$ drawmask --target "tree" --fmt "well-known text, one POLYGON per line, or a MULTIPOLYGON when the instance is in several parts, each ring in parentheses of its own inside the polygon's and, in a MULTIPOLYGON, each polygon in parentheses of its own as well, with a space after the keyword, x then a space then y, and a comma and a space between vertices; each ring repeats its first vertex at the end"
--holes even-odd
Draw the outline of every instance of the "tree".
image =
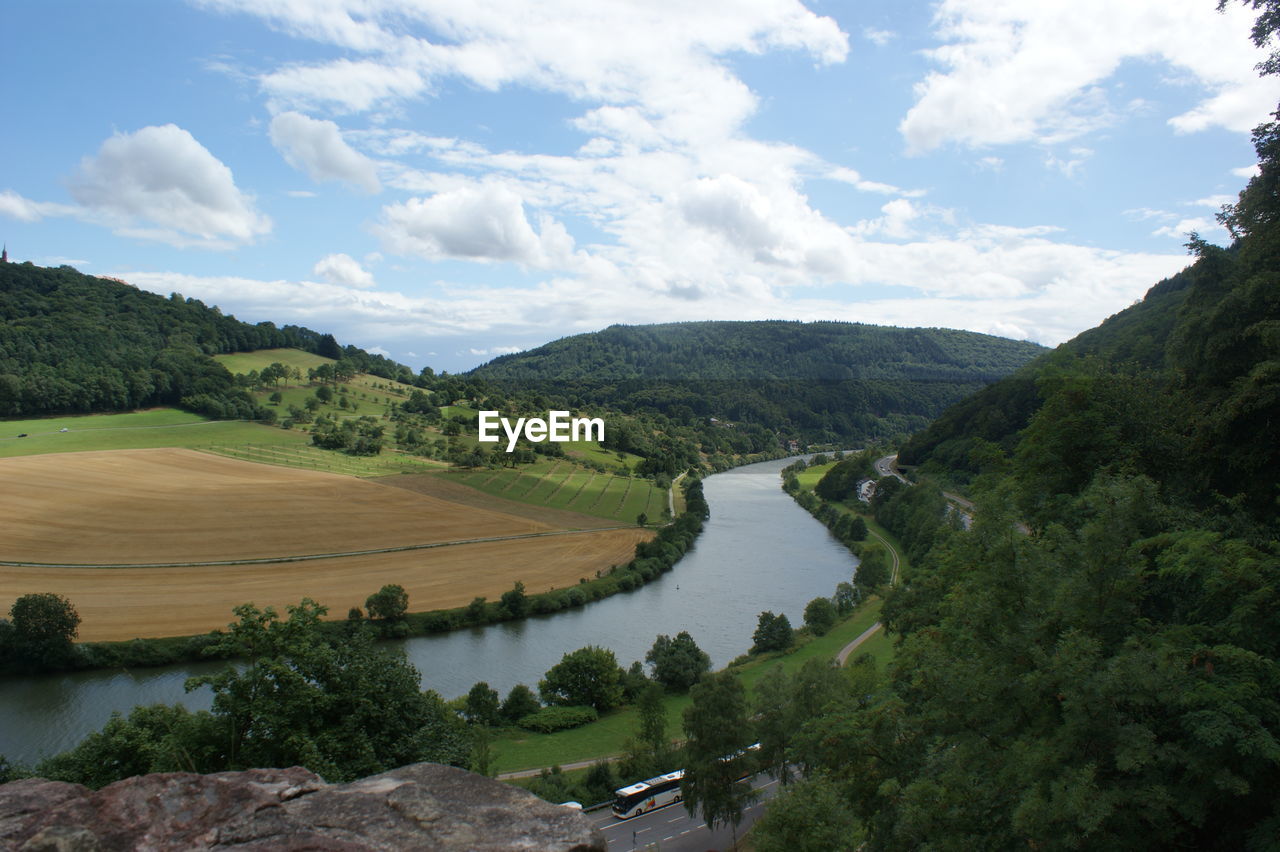
POLYGON ((652 683, 641 692, 637 704, 639 719, 639 740, 655 758, 665 753, 669 745, 666 733, 666 712, 663 700, 663 691, 658 684, 652 683))
POLYGON ((753 645, 750 653, 761 653, 769 651, 784 651, 791 647, 794 640, 794 633, 788 618, 784 613, 776 615, 770 611, 764 611, 759 615, 757 628, 753 634, 753 645))
POLYGON ((836 607, 829 598, 819 597, 810 601, 806 606, 804 612, 805 624, 815 636, 824 636, 835 623, 837 616, 836 607))
POLYGON ((648 521, 648 515, 644 512, 640 512, 637 516, 636 521, 637 525, 642 527, 647 525, 648 521))
POLYGON ((740 779, 754 770, 750 765, 751 753, 743 751, 750 742, 751 727, 747 717, 746 691, 734 673, 723 671, 708 675, 690 690, 692 702, 683 715, 686 738, 686 764, 681 790, 688 808, 700 814, 708 825, 731 823, 735 834, 745 806, 755 798, 755 791, 740 779))
POLYGON ((833 600, 837 613, 841 616, 847 615, 853 611, 860 599, 860 595, 857 589, 850 582, 841 582, 837 586, 833 600))
POLYGON ((76 651, 73 641, 77 635, 80 618, 75 608, 65 597, 52 593, 30 593, 17 598, 10 608, 9 642, 15 666, 22 670, 38 671, 64 667, 74 660, 76 651))
POLYGON ((487 724, 479 724, 472 729, 472 746, 468 768, 473 772, 487 777, 491 775, 494 756, 492 745, 492 735, 487 724))
POLYGON ((274 405, 280 405, 283 400, 283 394, 279 391, 273 391, 269 397, 269 401, 274 405))
POLYGON ((862 835, 855 816, 843 798, 837 785, 822 775, 817 775, 794 785, 771 801, 764 815, 752 828, 751 837, 756 852, 851 852, 862 847, 862 835))
POLYGON ((409 763, 431 760, 464 767, 469 759, 469 741, 462 722, 435 693, 420 691, 420 673, 402 657, 378 650, 369 630, 359 630, 341 637, 335 645, 327 640, 321 620, 327 609, 306 598, 298 605, 288 607, 288 619, 280 619, 272 608, 260 609, 248 603, 234 608, 239 620, 229 626, 228 633, 212 647, 214 653, 244 659, 244 665, 187 680, 188 691, 207 684, 214 692, 212 713, 220 722, 225 768, 303 765, 331 781, 345 781, 409 763))
POLYGON ((500 706, 498 693, 486 682, 480 681, 475 684, 468 693, 465 700, 463 714, 471 723, 489 726, 498 724, 500 717, 500 706))
POLYGON ((525 591, 525 585, 520 581, 516 581, 512 589, 501 595, 501 605, 512 618, 522 618, 528 613, 528 601, 525 591))
POLYGON ((541 705, 537 698, 529 687, 523 684, 516 684, 509 692, 500 709, 501 716, 509 722, 514 722, 541 709, 541 705))
POLYGON ((653 678, 669 690, 680 692, 686 691, 712 667, 710 657, 700 649, 687 631, 682 631, 673 639, 665 635, 659 635, 645 657, 646 662, 653 666, 653 678))
POLYGON ((39 777, 81 784, 97 789, 126 777, 157 772, 185 772, 208 773, 225 769, 223 722, 207 711, 192 712, 181 706, 156 704, 132 708, 127 717, 115 711, 100 731, 91 733, 72 749, 42 761, 35 769, 39 777))
POLYGON ((861 548, 859 556, 859 563, 854 576, 854 584, 864 596, 873 592, 890 581, 890 571, 888 558, 885 551, 881 546, 874 544, 868 544, 861 548))
POLYGON ((330 403, 333 398, 333 392, 329 385, 321 385, 315 392, 315 396, 321 403, 330 403))
POLYGON ((476 596, 468 605, 465 610, 465 615, 468 622, 472 624, 483 624, 487 622, 486 598, 483 596, 476 596))
POLYGON ((397 621, 403 618, 407 612, 409 600, 408 595, 404 588, 398 584, 386 584, 378 591, 366 599, 365 608, 370 618, 377 619, 386 622, 397 621))
POLYGON ((546 704, 577 706, 591 706, 602 713, 622 703, 621 671, 613 651, 596 646, 586 646, 563 656, 561 661, 551 668, 539 684, 539 691, 546 704))

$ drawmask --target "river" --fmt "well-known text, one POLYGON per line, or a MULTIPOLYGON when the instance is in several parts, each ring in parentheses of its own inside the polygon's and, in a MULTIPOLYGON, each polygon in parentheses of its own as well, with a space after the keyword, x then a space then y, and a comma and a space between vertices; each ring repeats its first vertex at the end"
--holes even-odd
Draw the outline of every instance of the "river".
MULTIPOLYGON (((448 697, 464 694, 480 679, 504 694, 520 681, 536 689, 537 680, 565 653, 589 644, 612 648, 623 668, 644 657, 657 635, 688 631, 718 669, 748 650, 759 611, 785 612, 795 627, 803 622, 803 607, 816 596, 831 596, 838 582, 850 580, 857 560, 780 488, 779 471, 791 460, 775 460, 734 469, 705 479, 703 488, 712 514, 693 549, 671 571, 640 588, 571 611, 435 636, 414 638, 398 643, 423 676, 423 685, 448 697)), ((71 747, 105 723, 113 710, 125 712, 139 704, 180 702, 193 709, 208 708, 211 697, 207 690, 187 695, 182 687, 187 677, 215 670, 225 663, 203 663, 133 671, 95 671, 0 680, 0 755, 27 764, 71 747)))

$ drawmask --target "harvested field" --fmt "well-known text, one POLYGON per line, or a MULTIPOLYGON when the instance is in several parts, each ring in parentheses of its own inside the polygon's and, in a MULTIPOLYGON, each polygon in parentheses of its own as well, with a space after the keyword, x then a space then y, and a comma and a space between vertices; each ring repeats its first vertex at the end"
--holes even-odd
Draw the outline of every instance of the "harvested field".
POLYGON ((44 455, 0 460, 0 560, 51 563, 171 563, 343 552, 461 539, 538 532, 554 528, 547 523, 469 506, 346 476, 257 464, 184 449, 155 449, 44 455))
POLYGON ((597 569, 630 560, 636 544, 652 534, 637 528, 450 546, 426 550, 264 565, 191 568, 97 569, 0 568, 0 606, 7 610, 14 597, 32 591, 50 591, 64 595, 74 603, 82 618, 79 638, 86 641, 113 640, 193 634, 224 627, 235 619, 230 608, 246 601, 280 610, 306 595, 329 607, 330 616, 342 618, 351 606, 363 607, 365 598, 386 583, 400 583, 409 594, 411 609, 420 610, 463 606, 480 594, 494 601, 518 579, 533 593, 576 585, 580 577, 593 577, 597 569))
POLYGON ((84 565, 228 561, 338 553, 513 535, 529 535, 564 529, 549 516, 534 519, 345 476, 257 464, 181 449, 154 449, 33 456, 0 460, 0 561, 47 563, 42 567, 0 567, 0 613, 18 596, 32 592, 54 592, 70 598, 82 616, 80 639, 99 640, 193 634, 227 625, 234 605, 245 602, 282 607, 308 596, 328 606, 337 618, 388 582, 405 586, 414 610, 461 606, 479 594, 494 599, 520 579, 532 593, 569 586, 605 567, 630 560, 636 543, 652 535, 641 529, 607 530, 270 564, 95 569, 84 565))

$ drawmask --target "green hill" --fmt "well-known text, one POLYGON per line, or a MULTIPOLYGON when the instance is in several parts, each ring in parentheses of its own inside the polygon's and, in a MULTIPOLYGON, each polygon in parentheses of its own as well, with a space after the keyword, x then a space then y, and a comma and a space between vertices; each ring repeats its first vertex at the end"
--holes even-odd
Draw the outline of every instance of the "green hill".
POLYGON ((690 426, 716 422, 757 427, 805 442, 857 441, 900 434, 920 428, 947 406, 1020 367, 1045 349, 1034 344, 956 330, 888 328, 850 323, 765 321, 761 322, 702 322, 636 326, 613 326, 602 331, 565 338, 530 351, 501 357, 472 371, 467 377, 505 388, 535 389, 590 405, 606 406, 626 412, 649 411, 690 426))
POLYGON ((168 298, 142 291, 120 280, 85 275, 68 266, 53 268, 8 263, 0 265, 0 417, 121 411, 159 405, 176 405, 214 418, 259 419, 265 411, 238 387, 229 371, 209 356, 286 346, 353 363, 361 371, 404 381, 414 380, 408 368, 354 347, 340 347, 332 336, 296 326, 277 327, 271 323, 247 324, 195 300, 172 293, 168 298))

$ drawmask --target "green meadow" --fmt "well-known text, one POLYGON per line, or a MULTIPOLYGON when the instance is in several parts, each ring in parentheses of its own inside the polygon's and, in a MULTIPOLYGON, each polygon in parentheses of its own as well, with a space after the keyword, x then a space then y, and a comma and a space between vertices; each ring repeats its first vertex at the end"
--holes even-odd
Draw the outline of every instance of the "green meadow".
MULTIPOLYGON (((505 772, 571 763, 616 755, 622 752, 627 738, 637 736, 639 725, 638 712, 634 705, 606 714, 598 721, 578 728, 547 734, 539 734, 513 729, 507 730, 493 740, 496 771, 505 772)), ((812 658, 833 659, 844 646, 860 635, 878 619, 881 601, 874 598, 831 629, 825 636, 811 638, 786 653, 773 653, 751 658, 733 668, 752 695, 761 679, 773 672, 793 673, 812 658)), ((668 735, 677 738, 681 737, 683 712, 690 703, 688 694, 672 694, 665 698, 668 735)), ((882 630, 861 646, 856 655, 869 649, 878 667, 883 668, 891 657, 892 645, 887 641, 871 646, 884 636, 882 630)))
POLYGON ((655 487, 651 480, 593 471, 579 466, 568 460, 540 460, 531 465, 522 465, 514 469, 507 468, 452 471, 446 474, 451 481, 463 484, 492 495, 520 502, 569 510, 626 523, 634 523, 640 513, 645 513, 651 522, 660 521, 663 509, 667 508, 667 490, 655 487))
POLYGON ((307 435, 260 424, 235 421, 211 421, 194 414, 171 408, 158 408, 135 412, 3 421, 0 437, 0 457, 5 457, 69 452, 167 447, 200 448, 214 444, 237 445, 242 444, 303 445, 310 441, 307 435), (28 434, 25 438, 15 437, 22 433, 28 434))
POLYGON ((335 363, 333 359, 291 348, 278 348, 220 355, 214 356, 214 360, 220 363, 234 374, 246 374, 252 371, 260 371, 274 362, 297 368, 305 375, 307 370, 326 364, 335 363))

